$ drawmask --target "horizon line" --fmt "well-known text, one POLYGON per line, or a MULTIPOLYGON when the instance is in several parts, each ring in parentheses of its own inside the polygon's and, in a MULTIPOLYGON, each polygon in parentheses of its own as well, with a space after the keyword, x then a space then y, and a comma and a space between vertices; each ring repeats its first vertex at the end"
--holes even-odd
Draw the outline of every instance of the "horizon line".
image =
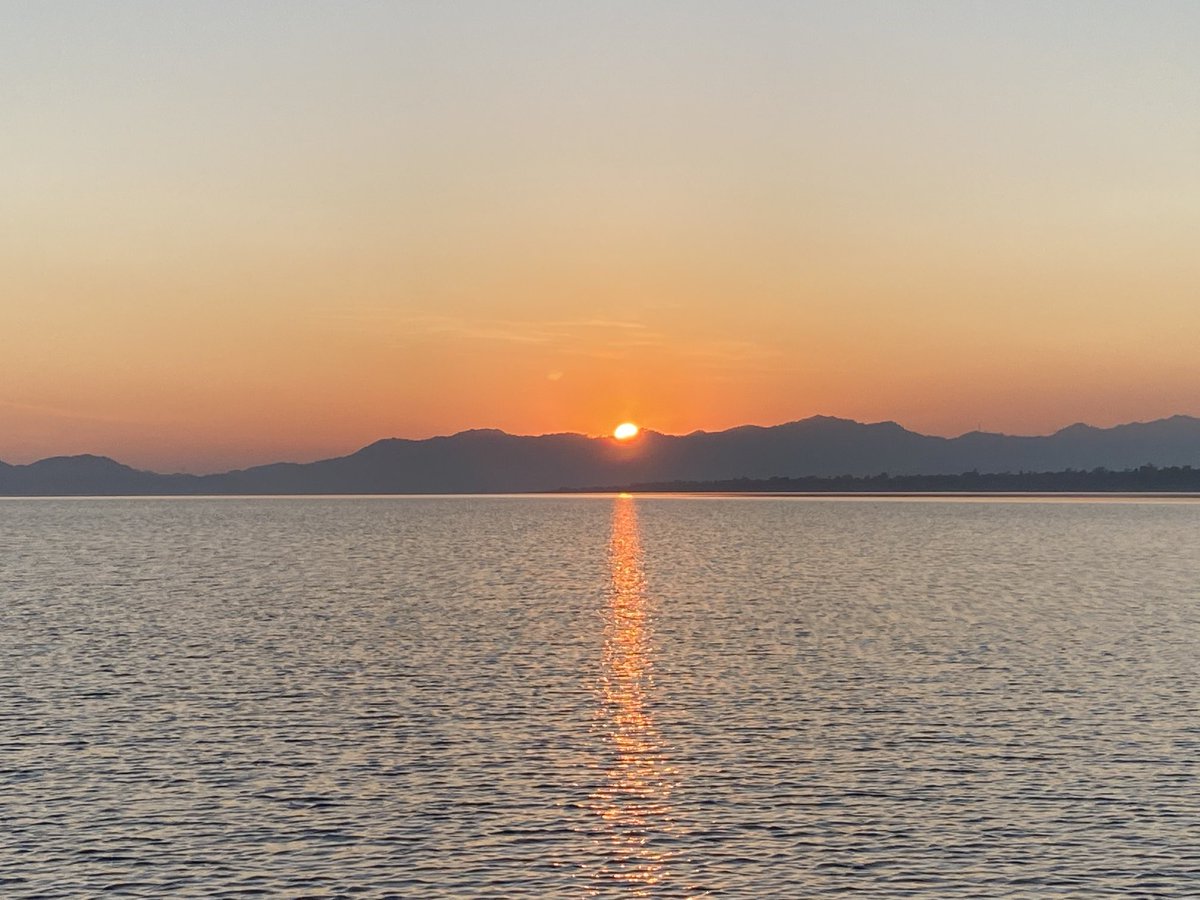
MULTIPOLYGON (((182 475, 201 477, 223 475, 276 465, 304 465, 348 457, 375 445, 391 441, 421 443, 483 433, 503 435, 507 437, 530 439, 558 437, 574 437, 590 440, 617 441, 611 434, 588 434, 581 432, 561 431, 536 434, 521 434, 494 427, 481 426, 420 438, 410 438, 394 436, 378 438, 339 454, 305 460, 283 459, 205 472, 165 471, 131 466, 107 454, 88 452, 49 455, 24 463, 10 463, 0 457, 0 467, 22 468, 52 461, 90 458, 110 461, 137 471, 160 475, 182 475)), ((1157 418, 1122 422, 1109 426, 1096 426, 1079 420, 1052 431, 1040 434, 1013 434, 975 429, 948 436, 915 431, 894 420, 862 421, 842 416, 818 414, 771 424, 746 423, 715 430, 698 429, 682 433, 668 433, 641 426, 637 440, 643 435, 678 439, 699 435, 716 435, 744 429, 770 430, 819 420, 848 423, 865 427, 894 426, 914 435, 940 440, 950 441, 973 435, 1015 438, 1047 438, 1074 429, 1084 428, 1096 431, 1109 431, 1121 428, 1182 419, 1200 421, 1200 417, 1183 412, 1157 418)))

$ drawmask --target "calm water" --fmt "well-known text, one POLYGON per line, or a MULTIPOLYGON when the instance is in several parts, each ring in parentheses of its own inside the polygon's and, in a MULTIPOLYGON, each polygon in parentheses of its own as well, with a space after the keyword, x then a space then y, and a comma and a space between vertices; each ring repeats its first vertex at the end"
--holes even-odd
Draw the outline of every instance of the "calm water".
POLYGON ((0 501, 0 893, 7 897, 85 896, 110 888, 141 896, 342 895, 537 897, 549 896, 906 897, 1200 896, 1200 503, 563 498, 0 501))

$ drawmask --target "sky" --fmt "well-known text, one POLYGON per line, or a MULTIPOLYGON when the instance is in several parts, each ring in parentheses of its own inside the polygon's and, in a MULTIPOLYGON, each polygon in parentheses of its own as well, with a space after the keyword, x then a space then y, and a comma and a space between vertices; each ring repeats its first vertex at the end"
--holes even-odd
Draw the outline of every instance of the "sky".
POLYGON ((15 463, 88 451, 159 471, 213 471, 270 461, 342 455, 383 436, 418 438, 487 426, 518 433, 605 433, 626 418, 670 434, 831 414, 950 436, 974 429, 1043 434, 1080 420, 1101 426, 1200 410, 1200 4, 1189 2, 572 2, 0 2, 0 459, 15 463))

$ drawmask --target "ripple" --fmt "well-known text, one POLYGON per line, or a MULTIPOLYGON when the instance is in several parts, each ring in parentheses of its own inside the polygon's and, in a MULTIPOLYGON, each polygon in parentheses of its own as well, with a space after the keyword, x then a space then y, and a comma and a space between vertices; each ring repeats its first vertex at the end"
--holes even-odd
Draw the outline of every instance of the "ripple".
POLYGON ((0 891, 5 897, 148 896, 652 896, 1084 897, 1200 895, 1200 661, 1200 504, 1037 504, 544 498, 317 500, 19 501, 0 502, 0 815, 0 891))

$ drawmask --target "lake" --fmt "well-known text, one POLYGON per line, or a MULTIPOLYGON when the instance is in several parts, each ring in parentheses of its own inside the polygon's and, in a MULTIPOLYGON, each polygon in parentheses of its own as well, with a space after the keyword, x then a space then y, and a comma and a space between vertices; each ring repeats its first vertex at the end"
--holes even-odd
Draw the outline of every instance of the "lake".
POLYGON ((419 897, 1009 897, 1200 896, 1200 503, 1190 501, 581 497, 0 500, 0 895, 61 898, 114 890, 132 896, 359 895, 419 897))

